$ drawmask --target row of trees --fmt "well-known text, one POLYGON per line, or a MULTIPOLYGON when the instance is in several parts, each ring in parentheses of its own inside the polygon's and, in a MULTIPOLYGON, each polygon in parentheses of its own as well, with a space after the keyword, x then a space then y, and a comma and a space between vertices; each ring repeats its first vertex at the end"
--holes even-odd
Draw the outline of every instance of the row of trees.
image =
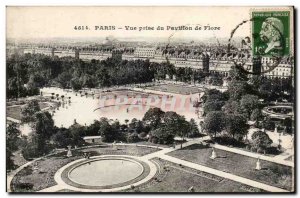
POLYGON ((192 119, 188 122, 185 117, 180 115, 175 112, 169 111, 170 112, 165 112, 158 108, 150 108, 145 114, 143 118, 144 125, 148 127, 150 131, 149 136, 151 141, 155 143, 168 144, 173 143, 175 136, 179 136, 183 138, 186 137, 196 137, 199 133, 198 125, 196 123, 194 119, 192 119))
POLYGON ((133 61, 124 60, 114 57, 102 61, 94 60, 87 62, 70 57, 64 57, 60 58, 56 57, 51 57, 39 54, 26 54, 22 56, 15 55, 7 59, 7 98, 17 98, 39 94, 39 88, 48 85, 54 85, 63 88, 73 88, 74 90, 78 90, 84 87, 88 88, 101 87, 107 87, 115 85, 119 85, 150 82, 154 79, 157 80, 164 80, 167 76, 171 77, 176 76, 176 80, 187 82, 191 82, 191 80, 201 81, 204 80, 205 76, 202 71, 196 71, 189 68, 176 68, 171 64, 167 62, 159 63, 150 63, 149 60, 131 60, 133 61))

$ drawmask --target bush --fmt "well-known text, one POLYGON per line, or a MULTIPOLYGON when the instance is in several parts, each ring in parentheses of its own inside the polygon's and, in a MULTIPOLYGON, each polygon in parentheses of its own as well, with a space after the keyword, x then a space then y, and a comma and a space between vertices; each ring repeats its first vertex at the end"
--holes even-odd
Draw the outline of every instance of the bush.
POLYGON ((34 185, 31 183, 19 183, 14 186, 14 191, 19 192, 30 191, 32 190, 34 185))
POLYGON ((158 142, 158 138, 154 137, 152 137, 148 140, 151 142, 155 144, 159 143, 158 142))
POLYGON ((44 144, 43 148, 34 143, 30 142, 31 143, 27 143, 27 145, 22 149, 22 153, 23 157, 27 160, 31 160, 31 159, 39 157, 46 154, 47 152, 48 154, 51 149, 50 146, 46 144, 44 144))
POLYGON ((213 139, 215 142, 221 145, 232 146, 241 148, 245 147, 245 143, 237 140, 229 136, 220 136, 222 137, 217 137, 213 139))
POLYGON ((146 132, 142 132, 139 134, 139 138, 143 138, 141 139, 146 138, 147 134, 146 132))
POLYGON ((268 130, 272 130, 272 132, 275 128, 275 122, 273 121, 269 118, 263 122, 263 127, 268 130))
POLYGON ((255 131, 252 135, 251 137, 252 141, 252 147, 253 147, 257 148, 257 152, 260 153, 261 153, 271 146, 271 145, 273 142, 270 138, 267 133, 260 131, 255 131))
POLYGON ((264 153, 264 150, 260 148, 258 148, 257 151, 257 153, 264 153))
POLYGON ((132 143, 137 142, 140 140, 137 133, 133 132, 135 133, 128 133, 126 139, 128 143, 132 143))

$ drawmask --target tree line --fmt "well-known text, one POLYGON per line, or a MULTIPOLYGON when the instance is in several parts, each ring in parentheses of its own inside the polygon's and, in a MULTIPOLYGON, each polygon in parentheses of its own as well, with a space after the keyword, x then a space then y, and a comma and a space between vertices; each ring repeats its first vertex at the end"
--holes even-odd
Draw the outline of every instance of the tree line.
POLYGON ((121 60, 120 58, 112 57, 105 60, 92 60, 89 62, 78 60, 72 57, 51 57, 40 54, 31 54, 19 55, 15 54, 7 59, 7 98, 12 99, 39 94, 39 88, 46 86, 55 86, 63 88, 71 88, 75 90, 79 90, 83 88, 102 88, 104 87, 151 82, 157 80, 164 80, 168 75, 170 79, 176 76, 176 80, 186 82, 191 82, 192 80, 203 81, 205 77, 203 72, 194 70, 188 67, 186 68, 175 68, 173 64, 166 62, 159 63, 149 62, 149 60, 121 60))

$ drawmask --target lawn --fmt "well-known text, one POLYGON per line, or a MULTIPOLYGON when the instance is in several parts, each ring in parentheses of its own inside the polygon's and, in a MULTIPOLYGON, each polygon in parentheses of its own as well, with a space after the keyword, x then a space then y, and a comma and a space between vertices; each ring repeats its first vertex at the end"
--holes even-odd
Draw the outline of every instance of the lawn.
POLYGON ((250 179, 263 183, 289 190, 292 190, 292 176, 293 168, 286 166, 262 160, 261 161, 262 170, 255 170, 257 159, 221 150, 215 149, 218 157, 214 160, 210 159, 212 148, 198 144, 194 144, 183 149, 174 151, 168 154, 168 155, 184 160, 203 165, 226 172, 230 173, 250 179))
POLYGON ((190 87, 181 85, 167 84, 163 84, 158 86, 147 87, 147 89, 159 91, 173 93, 186 95, 198 93, 202 91, 201 89, 194 87, 190 87))
POLYGON ((94 96, 99 97, 100 97, 100 94, 102 99, 104 96, 108 98, 111 97, 112 99, 115 95, 117 97, 124 96, 125 96, 129 98, 136 98, 138 96, 142 98, 148 98, 150 94, 152 96, 159 96, 157 97, 161 96, 157 94, 151 94, 139 91, 125 90, 114 90, 110 92, 98 93, 94 96))
MULTIPOLYGON (((9 117, 19 120, 21 120, 21 107, 23 106, 19 105, 21 106, 7 106, 7 114, 6 112, 7 117, 9 117)), ((40 102, 39 105, 41 109, 43 109, 49 106, 48 103, 42 102, 40 102)))
POLYGON ((140 156, 154 152, 160 149, 142 147, 130 146, 118 146, 118 150, 113 149, 111 146, 102 145, 104 146, 100 146, 91 148, 86 148, 75 151, 73 151, 73 157, 67 158, 65 152, 48 157, 42 159, 38 161, 38 170, 36 171, 33 170, 33 164, 26 167, 16 174, 12 181, 12 188, 14 192, 28 192, 37 191, 56 185, 56 183, 54 180, 54 176, 58 169, 71 162, 72 161, 82 158, 83 152, 90 152, 91 156, 100 155, 129 155, 140 156))
POLYGON ((21 120, 21 106, 13 106, 11 107, 7 107, 7 111, 6 113, 7 117, 9 117, 19 120, 21 120))
POLYGON ((262 192, 262 190, 245 185, 213 175, 200 171, 194 169, 169 162, 161 159, 159 161, 157 158, 153 160, 156 163, 160 164, 160 170, 155 177, 150 182, 143 184, 133 189, 126 190, 129 192, 188 192, 189 188, 193 187, 194 192, 262 192))

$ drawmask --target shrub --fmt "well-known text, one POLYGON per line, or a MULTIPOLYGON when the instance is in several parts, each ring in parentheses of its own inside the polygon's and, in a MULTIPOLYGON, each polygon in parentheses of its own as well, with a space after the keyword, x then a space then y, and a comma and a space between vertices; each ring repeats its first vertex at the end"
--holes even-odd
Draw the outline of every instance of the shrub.
POLYGON ((31 183, 19 183, 14 186, 14 190, 17 192, 31 191, 32 190, 34 185, 31 183))
POLYGON ((142 132, 139 134, 139 138, 146 138, 147 134, 146 132, 142 132))
POLYGON ((132 143, 137 142, 140 140, 137 133, 133 132, 135 133, 128 133, 126 139, 128 143, 132 143))

